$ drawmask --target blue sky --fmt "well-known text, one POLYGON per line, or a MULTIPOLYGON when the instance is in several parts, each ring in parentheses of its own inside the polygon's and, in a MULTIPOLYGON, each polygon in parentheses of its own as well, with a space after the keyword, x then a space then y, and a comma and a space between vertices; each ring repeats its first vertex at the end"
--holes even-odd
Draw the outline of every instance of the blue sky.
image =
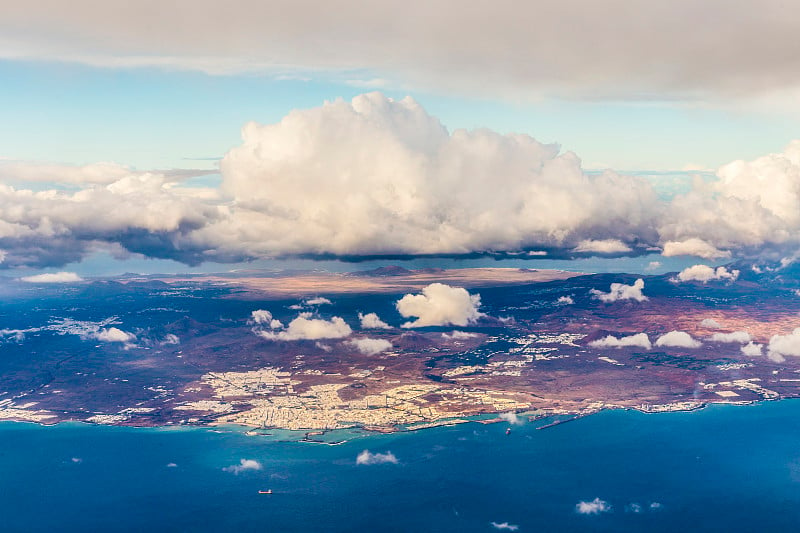
MULTIPOLYGON (((0 128, 0 156, 7 158, 83 164, 109 160, 141 169, 184 168, 209 168, 214 163, 205 159, 219 157, 240 142, 240 129, 246 121, 277 122, 291 110, 316 107, 324 101, 352 97, 369 89, 325 80, 322 74, 311 80, 280 80, 269 74, 221 75, 149 68, 98 68, 75 64, 0 60, 0 97, 3 119, 0 128)), ((660 102, 606 102, 543 100, 513 103, 497 98, 472 98, 385 86, 379 90, 397 99, 410 94, 449 128, 490 128, 500 132, 524 132, 545 143, 558 143, 580 155, 586 167, 625 170, 680 170, 689 165, 714 168, 736 159, 751 159, 759 155, 780 150, 795 136, 797 119, 795 115, 660 102)))

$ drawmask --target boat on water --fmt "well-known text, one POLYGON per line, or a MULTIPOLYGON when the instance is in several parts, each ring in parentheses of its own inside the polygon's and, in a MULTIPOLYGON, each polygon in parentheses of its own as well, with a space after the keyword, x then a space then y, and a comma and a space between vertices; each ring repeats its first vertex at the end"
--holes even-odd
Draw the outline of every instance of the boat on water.
POLYGON ((507 428, 506 433, 506 435, 509 435, 511 432, 511 428, 509 428, 511 427, 507 428))
POLYGON ((258 493, 261 494, 271 494, 274 492, 270 489, 266 490, 259 490, 258 493))

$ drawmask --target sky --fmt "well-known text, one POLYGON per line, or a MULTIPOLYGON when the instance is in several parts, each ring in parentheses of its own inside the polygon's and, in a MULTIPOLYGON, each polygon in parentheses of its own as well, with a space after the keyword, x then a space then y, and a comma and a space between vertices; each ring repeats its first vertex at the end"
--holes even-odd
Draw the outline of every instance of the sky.
POLYGON ((466 257, 487 252, 510 252, 551 265, 571 264, 613 269, 613 260, 636 269, 690 262, 722 263, 740 258, 794 261, 800 237, 800 134, 800 51, 795 47, 800 8, 780 1, 739 2, 535 1, 458 2, 443 0, 404 6, 388 2, 231 1, 33 2, 0 4, 0 266, 11 274, 68 270, 86 274, 187 269, 223 270, 284 259, 383 258, 431 256, 466 257))

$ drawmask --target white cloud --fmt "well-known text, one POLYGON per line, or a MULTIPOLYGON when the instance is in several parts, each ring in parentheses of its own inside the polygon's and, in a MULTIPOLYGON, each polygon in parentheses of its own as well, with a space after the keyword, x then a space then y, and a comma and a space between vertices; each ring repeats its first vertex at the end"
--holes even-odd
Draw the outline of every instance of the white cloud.
POLYGON ((259 309, 251 312, 251 321, 254 323, 260 325, 267 324, 273 319, 271 312, 265 310, 259 309))
POLYGON ((132 333, 126 332, 110 324, 119 324, 117 317, 110 317, 106 319, 98 322, 84 321, 79 321, 67 318, 52 320, 50 324, 42 328, 36 328, 25 330, 25 332, 45 330, 54 332, 61 335, 75 335, 84 340, 94 340, 102 342, 125 344, 126 348, 131 347, 137 337, 132 333))
POLYGON ((767 356, 772 360, 778 362, 783 362, 786 356, 800 356, 800 328, 796 328, 790 334, 784 335, 775 335, 771 337, 767 349, 767 356))
POLYGON ((513 531, 517 531, 520 526, 512 524, 505 522, 499 523, 494 521, 490 523, 494 528, 498 530, 513 531))
POLYGON ((499 413, 498 418, 499 418, 513 425, 522 425, 525 421, 516 414, 517 413, 511 412, 499 413))
POLYGON ((674 281, 679 281, 683 282, 690 281, 700 281, 704 283, 714 280, 728 280, 732 282, 738 278, 740 271, 736 269, 729 271, 726 267, 722 266, 715 268, 700 264, 685 268, 679 273, 674 281))
POLYGON ((618 338, 611 335, 609 335, 604 338, 593 341, 589 343, 589 346, 601 348, 641 347, 649 350, 652 346, 647 334, 641 333, 632 335, 618 338))
POLYGON ((710 244, 698 238, 690 238, 683 241, 669 241, 664 244, 662 255, 666 257, 677 256, 694 256, 710 260, 714 260, 722 258, 727 258, 731 256, 730 251, 721 251, 710 244))
POLYGON ((763 355, 763 345, 755 343, 751 341, 748 344, 741 346, 740 351, 745 355, 755 357, 763 355))
POLYGON ((648 263, 648 264, 645 268, 646 271, 651 272, 659 269, 662 265, 662 263, 658 261, 652 261, 648 263))
POLYGON ((747 344, 751 342, 751 338, 749 333, 745 331, 734 331, 736 332, 724 333, 715 333, 708 339, 712 342, 731 343, 747 344))
POLYGON ((516 250, 541 247, 569 250, 586 240, 657 240, 654 223, 657 197, 646 180, 608 172, 594 177, 583 172, 579 159, 572 153, 559 153, 558 146, 542 144, 524 134, 501 135, 487 129, 450 131, 412 99, 392 100, 379 93, 359 95, 350 102, 334 101, 317 108, 293 111, 277 124, 248 123, 243 130, 243 144, 229 151, 222 161, 223 192, 235 199, 235 216, 204 229, 200 234, 223 247, 257 256, 298 253, 367 254, 456 254, 490 250, 516 250))
POLYGON ((588 515, 595 515, 606 512, 610 512, 612 508, 607 502, 595 497, 595 499, 591 501, 580 501, 575 507, 577 513, 588 515))
POLYGON ((452 325, 459 326, 465 326, 476 321, 483 314, 478 311, 480 304, 480 296, 476 294, 471 295, 464 288, 454 287, 439 283, 434 283, 422 288, 422 294, 407 294, 397 301, 396 306, 399 313, 404 317, 417 317, 417 320, 412 321, 402 324, 403 328, 452 325))
MULTIPOLYGON (((112 165, 62 172, 74 186, 34 191, 0 183, 0 233, 2 268, 63 266, 99 250, 181 261, 194 265, 202 261, 233 262, 254 258, 306 255, 459 254, 492 251, 546 250, 562 254, 637 251, 663 247, 664 256, 689 253, 708 258, 800 246, 800 141, 792 142, 783 152, 722 166, 713 182, 699 180, 688 193, 661 201, 647 180, 611 172, 586 174, 577 155, 520 134, 500 134, 486 129, 449 131, 413 99, 394 100, 376 92, 293 112, 274 124, 245 124, 242 144, 230 150, 221 163, 222 185, 217 189, 200 191, 181 183, 182 177, 166 172, 140 172, 112 165)), ((30 171, 46 183, 63 170, 39 168, 30 171)), ((713 275, 732 280, 733 272, 716 269, 713 275)))
POLYGON ((21 281, 32 283, 70 283, 83 281, 83 278, 72 272, 59 272, 57 273, 47 273, 36 275, 28 276, 20 278, 21 281))
POLYGON ((374 355, 388 350, 392 348, 392 343, 384 339, 368 338, 358 338, 346 342, 358 349, 362 354, 369 355, 374 355))
POLYGON ((689 193, 676 197, 665 213, 658 231, 664 241, 683 241, 693 238, 700 239, 717 249, 760 249, 772 247, 797 247, 800 231, 800 141, 795 140, 781 153, 768 154, 751 161, 735 161, 721 167, 717 172, 717 179, 710 183, 697 182, 689 193))
POLYGON ((717 321, 713 319, 703 319, 700 324, 702 328, 703 327, 709 329, 721 329, 723 326, 717 321))
POLYGON ((331 339, 348 337, 352 332, 348 324, 340 317, 335 316, 328 320, 313 317, 312 313, 302 313, 291 321, 285 329, 280 331, 270 331, 256 330, 255 333, 263 338, 271 340, 283 340, 287 341, 302 340, 308 340, 331 339))
POLYGON ((376 313, 369 313, 365 314, 359 313, 358 315, 360 323, 362 329, 391 329, 390 325, 380 319, 376 313))
POLYGON ((671 331, 661 336, 656 340, 655 345, 658 346, 690 348, 697 348, 703 345, 702 343, 691 337, 688 333, 681 331, 671 331))
POLYGON ((241 459, 239 464, 236 464, 223 468, 223 471, 229 472, 237 475, 244 472, 253 471, 257 471, 262 470, 263 466, 259 461, 252 459, 241 459))
POLYGON ((171 334, 166 334, 164 338, 160 342, 160 344, 165 345, 176 345, 180 344, 180 339, 177 335, 171 334))
POLYGON ((333 303, 328 298, 322 297, 314 297, 316 298, 311 298, 304 301, 304 304, 309 306, 330 305, 333 303))
POLYGON ((445 332, 442 333, 442 337, 447 340, 465 340, 470 338, 474 338, 478 336, 478 334, 474 333, 455 330, 449 333, 445 332))
POLYGON ((315 344, 316 347, 326 352, 330 352, 332 351, 332 347, 330 346, 317 341, 315 344))
POLYGON ((23 330, 17 329, 0 329, 0 343, 11 342, 22 343, 25 339, 27 333, 37 332, 41 330, 41 328, 28 328, 23 330))
POLYGON ((560 296, 556 301, 557 304, 566 305, 570 305, 574 304, 574 299, 570 296, 560 296))
POLYGON ((283 327, 282 322, 273 318, 273 314, 266 310, 259 309, 252 311, 251 316, 250 323, 259 326, 266 326, 272 329, 279 329, 283 327))
POLYGON ((588 239, 580 242, 578 244, 573 250, 574 252, 583 253, 612 254, 626 253, 632 251, 631 247, 627 245, 619 239, 589 240, 588 239))
POLYGON ((385 453, 373 453, 368 450, 364 450, 356 457, 356 464, 361 465, 369 465, 389 463, 392 464, 398 464, 398 459, 392 452, 388 451, 385 453))
POLYGON ((610 286, 610 292, 605 293, 595 289, 591 289, 591 294, 597 299, 604 302, 609 303, 615 302, 621 300, 626 300, 631 299, 640 302, 648 300, 647 296, 643 295, 642 291, 645 285, 644 280, 639 278, 631 285, 626 285, 622 283, 612 283, 610 286))
POLYGON ((134 334, 126 332, 115 327, 111 327, 106 329, 102 329, 92 335, 97 341, 113 343, 113 342, 120 343, 130 343, 136 340, 136 336, 134 334))

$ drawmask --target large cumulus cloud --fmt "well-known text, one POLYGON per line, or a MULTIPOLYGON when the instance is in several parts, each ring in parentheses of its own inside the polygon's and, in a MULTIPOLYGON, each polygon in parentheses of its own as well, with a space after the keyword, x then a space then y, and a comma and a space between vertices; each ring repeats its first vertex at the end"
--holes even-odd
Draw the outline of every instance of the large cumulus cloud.
POLYGON ((458 254, 476 251, 515 250, 528 247, 575 248, 579 251, 627 251, 642 239, 654 241, 653 214, 658 211, 652 188, 644 180, 612 173, 591 177, 582 171, 580 161, 574 153, 559 153, 558 146, 543 144, 526 135, 504 135, 488 130, 457 130, 452 133, 411 98, 392 100, 376 92, 345 101, 329 102, 318 108, 292 112, 277 124, 249 123, 243 130, 243 144, 231 150, 222 161, 223 191, 236 200, 237 216, 214 229, 235 235, 237 244, 251 253, 414 254, 458 254))
POLYGON ((219 188, 193 188, 181 182, 192 172, 138 172, 110 163, 67 169, 50 165, 0 167, 0 208, 0 267, 57 266, 76 261, 97 249, 179 260, 192 265, 205 261, 227 262, 281 256, 461 254, 498 251, 545 250, 551 255, 633 254, 662 249, 665 255, 693 254, 711 259, 775 248, 795 250, 800 246, 800 141, 794 142, 782 153, 768 155, 751 162, 738 161, 722 167, 715 182, 698 182, 689 192, 668 201, 659 199, 648 181, 608 171, 599 175, 584 173, 578 156, 524 135, 497 133, 486 129, 449 131, 412 99, 393 100, 377 92, 292 112, 275 124, 246 124, 241 145, 232 149, 221 162, 222 184, 219 188), (36 191, 9 185, 21 176, 38 183, 36 191), (40 190, 43 182, 65 183, 70 186, 40 190))
POLYGON ((738 250, 759 249, 766 247, 790 247, 796 249, 800 241, 800 141, 795 140, 783 152, 765 155, 752 161, 735 161, 719 168, 716 181, 708 183, 697 182, 689 193, 676 197, 667 210, 659 227, 660 238, 670 245, 664 249, 672 256, 688 252, 711 259, 727 256, 730 249, 738 250))

